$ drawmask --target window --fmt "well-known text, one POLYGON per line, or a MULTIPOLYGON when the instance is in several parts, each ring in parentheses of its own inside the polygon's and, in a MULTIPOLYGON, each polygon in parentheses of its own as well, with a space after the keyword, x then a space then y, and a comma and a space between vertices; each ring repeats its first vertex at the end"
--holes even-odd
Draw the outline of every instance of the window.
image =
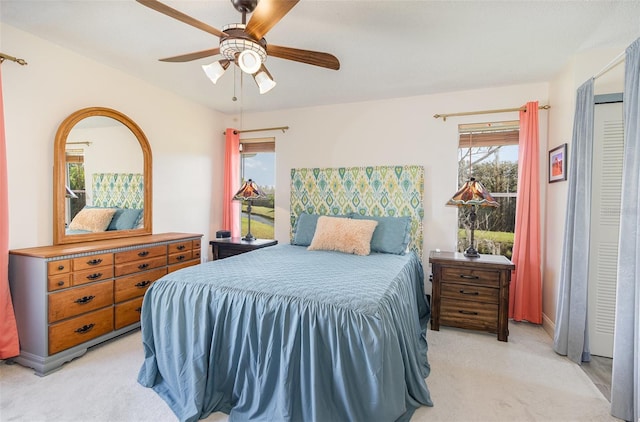
MULTIPOLYGON (((266 199, 253 201, 251 217, 251 232, 256 238, 267 239, 275 239, 274 231, 275 169, 275 138, 240 139, 241 156, 240 171, 242 181, 252 179, 267 195, 266 199)), ((246 204, 242 204, 241 233, 246 233, 248 229, 248 219, 246 215, 246 204)))
POLYGON ((64 208, 67 210, 66 223, 68 224, 79 211, 86 205, 86 200, 84 162, 84 151, 81 149, 66 149, 66 165, 67 169, 66 173, 67 177, 66 183, 67 189, 67 206, 64 208))
MULTIPOLYGON (((459 125, 458 183, 459 187, 472 176, 484 185, 501 206, 497 208, 485 207, 478 207, 475 235, 476 248, 480 253, 504 255, 511 259, 514 238, 518 169, 518 151, 519 121, 514 121, 459 125)), ((463 252, 467 247, 470 236, 469 207, 459 207, 458 212, 458 251, 463 252)))

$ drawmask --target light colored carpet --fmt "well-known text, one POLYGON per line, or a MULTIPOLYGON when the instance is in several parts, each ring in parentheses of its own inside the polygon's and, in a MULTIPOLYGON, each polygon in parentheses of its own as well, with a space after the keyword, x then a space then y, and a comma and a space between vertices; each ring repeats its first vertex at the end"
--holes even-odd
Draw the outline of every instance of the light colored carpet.
MULTIPOLYGON (((498 342, 494 335, 443 327, 440 332, 428 331, 429 357, 433 371, 427 380, 434 402, 434 407, 417 409, 413 421, 619 421, 609 415, 609 403, 580 367, 551 351, 551 340, 541 327, 510 322, 509 343, 498 342)), ((28 368, 0 363, 0 421, 95 421, 104 422, 147 421, 160 422, 177 420, 168 406, 151 390, 137 384, 136 377, 143 358, 140 331, 130 334, 92 349, 82 357, 64 365, 62 369, 43 378, 37 376, 28 368)), ((227 421, 226 415, 218 413, 206 418, 208 422, 227 421)))

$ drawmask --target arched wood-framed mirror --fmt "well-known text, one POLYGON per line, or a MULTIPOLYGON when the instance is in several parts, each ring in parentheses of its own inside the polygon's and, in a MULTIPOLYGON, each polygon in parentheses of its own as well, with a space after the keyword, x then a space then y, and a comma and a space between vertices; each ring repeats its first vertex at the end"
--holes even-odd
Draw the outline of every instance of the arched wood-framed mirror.
POLYGON ((152 157, 149 142, 140 127, 127 116, 117 110, 101 107, 91 107, 76 111, 65 119, 58 128, 54 145, 53 206, 53 236, 54 244, 62 244, 145 235, 152 233, 152 157))

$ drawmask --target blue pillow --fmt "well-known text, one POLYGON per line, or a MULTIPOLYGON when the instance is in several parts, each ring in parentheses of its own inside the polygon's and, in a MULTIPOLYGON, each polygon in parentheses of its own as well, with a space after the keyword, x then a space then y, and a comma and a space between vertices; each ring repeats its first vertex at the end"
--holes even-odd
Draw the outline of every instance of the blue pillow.
POLYGON ((107 229, 108 230, 127 230, 134 229, 142 211, 141 209, 117 209, 107 229))
POLYGON ((411 219, 407 216, 403 217, 364 216, 357 213, 353 213, 350 218, 359 219, 365 219, 374 220, 378 222, 371 241, 371 251, 385 253, 401 255, 405 254, 410 240, 411 219))

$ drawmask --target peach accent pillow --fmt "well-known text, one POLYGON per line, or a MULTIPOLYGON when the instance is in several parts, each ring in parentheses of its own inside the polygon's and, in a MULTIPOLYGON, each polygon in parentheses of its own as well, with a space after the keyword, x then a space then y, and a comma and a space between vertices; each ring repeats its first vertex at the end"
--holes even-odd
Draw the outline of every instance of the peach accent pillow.
POLYGON ((114 208, 83 208, 72 220, 69 226, 69 230, 81 230, 93 232, 102 232, 107 229, 116 211, 114 208))
POLYGON ((314 236, 307 250, 327 250, 359 255, 369 255, 371 239, 378 222, 374 220, 361 220, 322 216, 318 218, 314 236))

